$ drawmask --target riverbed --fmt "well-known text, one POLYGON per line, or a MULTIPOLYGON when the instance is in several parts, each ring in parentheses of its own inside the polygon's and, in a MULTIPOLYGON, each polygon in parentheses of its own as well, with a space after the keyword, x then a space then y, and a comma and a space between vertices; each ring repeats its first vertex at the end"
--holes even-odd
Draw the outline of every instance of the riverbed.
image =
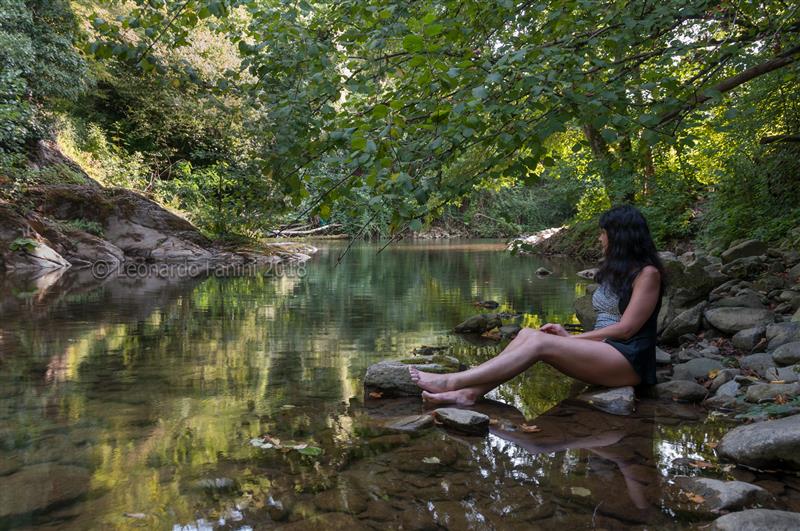
POLYGON ((128 276, 94 280, 84 270, 52 278, 3 278, 0 295, 0 528, 97 529, 395 529, 549 529, 641 527, 686 528, 697 520, 670 481, 678 474, 770 481, 716 462, 713 448, 728 426, 708 419, 702 407, 643 400, 634 416, 620 417, 597 411, 572 399, 583 386, 541 365, 493 391, 477 408, 494 419, 488 437, 467 437, 435 428, 408 435, 385 430, 386 419, 425 412, 421 400, 366 397, 362 387, 366 367, 382 359, 404 357, 420 346, 445 346, 463 362, 475 364, 498 353, 503 343, 451 334, 452 327, 478 310, 476 300, 497 300, 501 312, 520 313, 517 324, 577 323, 572 305, 588 283, 575 275, 584 266, 569 260, 510 255, 498 241, 452 240, 443 242, 399 242, 378 253, 381 243, 358 243, 338 262, 347 242, 324 242, 310 262, 231 277, 164 278, 128 276), (253 439, 275 442, 270 449, 253 445, 253 439), (519 431, 521 424, 537 425, 537 433, 519 431), (534 274, 539 266, 554 271, 549 277, 534 274))

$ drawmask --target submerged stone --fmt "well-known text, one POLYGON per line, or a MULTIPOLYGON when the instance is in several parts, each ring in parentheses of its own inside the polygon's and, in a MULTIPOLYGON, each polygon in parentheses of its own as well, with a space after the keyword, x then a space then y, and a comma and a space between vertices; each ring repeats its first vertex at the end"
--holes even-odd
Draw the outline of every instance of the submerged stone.
POLYGON ((422 431, 431 427, 434 425, 433 415, 425 414, 423 415, 413 415, 399 418, 386 424, 385 427, 389 429, 405 432, 417 432, 422 431))
POLYGON ((62 504, 83 496, 89 491, 91 475, 87 469, 79 467, 50 464, 37 464, 20 470, 8 476, 0 477, 0 518, 42 511, 52 506, 62 504))
POLYGON ((737 510, 764 503, 772 497, 765 489, 752 484, 740 481, 723 481, 709 478, 691 477, 679 477, 675 479, 677 486, 684 491, 700 496, 704 499, 699 505, 698 512, 713 512, 737 510))
POLYGON ((444 427, 449 428, 469 434, 484 435, 488 432, 489 420, 488 416, 474 411, 455 408, 439 408, 434 411, 437 420, 441 422, 444 427))

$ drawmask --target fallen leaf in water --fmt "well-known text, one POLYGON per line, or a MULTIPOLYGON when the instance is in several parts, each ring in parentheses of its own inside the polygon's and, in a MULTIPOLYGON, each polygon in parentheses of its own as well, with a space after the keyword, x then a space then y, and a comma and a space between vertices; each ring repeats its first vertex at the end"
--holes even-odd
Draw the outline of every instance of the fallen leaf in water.
POLYGON ((701 495, 690 492, 687 492, 686 495, 687 499, 692 502, 696 504, 701 504, 705 502, 705 498, 701 495))
POLYGON ((148 516, 144 513, 124 513, 124 516, 129 518, 138 519, 144 519, 148 516))
POLYGON ((290 404, 286 404, 280 407, 282 408, 279 409, 292 409, 298 407, 290 404))
POLYGON ((713 468, 714 466, 713 464, 703 461, 699 460, 695 460, 690 463, 690 465, 696 468, 706 469, 707 468, 713 468))
POLYGON ((709 442, 705 445, 709 448, 714 449, 718 446, 718 442, 709 442))
POLYGON ((520 431, 527 433, 536 433, 542 431, 542 429, 535 425, 529 425, 523 424, 521 425, 520 426, 520 431))
POLYGON ((788 400, 787 399, 784 395, 780 394, 776 396, 774 401, 775 401, 776 404, 783 404, 787 403, 788 400))
POLYGON ((716 378, 719 373, 719 369, 715 369, 710 371, 709 370, 708 377, 712 380, 716 378))
POLYGON ((382 392, 374 391, 369 393, 369 397, 374 399, 378 399, 382 398, 383 394, 382 392))
POLYGON ((430 464, 439 464, 441 460, 437 457, 433 456, 434 457, 424 457, 422 460, 423 463, 430 464))
POLYGON ((584 497, 587 497, 591 495, 591 491, 589 489, 582 487, 571 487, 570 490, 573 495, 584 497))
POLYGON ((787 382, 784 380, 774 380, 769 382, 771 384, 784 384, 787 382))
POLYGON ((308 446, 306 445, 301 448, 295 448, 300 454, 309 456, 313 456, 315 457, 320 455, 324 452, 321 448, 313 446, 308 446))

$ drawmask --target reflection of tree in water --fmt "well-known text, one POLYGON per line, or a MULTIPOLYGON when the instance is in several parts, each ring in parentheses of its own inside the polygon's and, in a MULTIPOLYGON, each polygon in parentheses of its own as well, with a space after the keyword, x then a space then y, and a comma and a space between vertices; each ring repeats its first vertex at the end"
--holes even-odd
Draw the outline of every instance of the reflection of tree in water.
MULTIPOLYGON (((167 508, 176 514, 193 515, 193 503, 205 497, 185 486, 227 462, 248 464, 254 456, 248 438, 267 432, 333 447, 353 438, 353 419, 340 408, 360 392, 360 381, 368 364, 388 355, 404 355, 421 343, 450 343, 470 361, 492 355, 497 347, 474 347, 445 332, 477 310, 469 303, 476 299, 497 299, 509 309, 535 310, 541 320, 569 320, 576 287, 568 264, 547 265, 561 274, 538 280, 533 273, 539 265, 534 259, 510 256, 498 251, 452 252, 435 245, 414 249, 397 245, 375 256, 375 245, 356 245, 340 266, 334 267, 338 249, 325 250, 307 266, 307 278, 212 278, 160 284, 154 281, 109 282, 97 288, 83 279, 66 276, 40 302, 4 307, 4 347, 10 346, 3 360, 2 388, 18 390, 1 397, 4 422, 10 420, 20 442, 7 450, 24 460, 43 450, 40 433, 58 428, 62 457, 93 468, 93 484, 108 493, 99 501, 87 500, 83 510, 87 521, 126 511, 145 511, 167 518, 167 508), (80 431, 89 445, 70 437, 80 431)), ((504 389, 505 397, 519 400, 534 412, 564 394, 564 379, 530 386, 523 378, 504 389)), ((242 475, 243 466, 229 473, 242 475)))

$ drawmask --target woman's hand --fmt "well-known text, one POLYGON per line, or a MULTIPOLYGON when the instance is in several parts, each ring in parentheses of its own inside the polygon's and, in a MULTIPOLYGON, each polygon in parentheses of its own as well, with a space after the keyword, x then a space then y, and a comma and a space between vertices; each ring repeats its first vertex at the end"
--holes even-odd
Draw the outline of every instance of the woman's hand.
POLYGON ((568 337, 570 336, 569 332, 560 324, 547 323, 542 326, 539 330, 545 333, 559 336, 568 337))

